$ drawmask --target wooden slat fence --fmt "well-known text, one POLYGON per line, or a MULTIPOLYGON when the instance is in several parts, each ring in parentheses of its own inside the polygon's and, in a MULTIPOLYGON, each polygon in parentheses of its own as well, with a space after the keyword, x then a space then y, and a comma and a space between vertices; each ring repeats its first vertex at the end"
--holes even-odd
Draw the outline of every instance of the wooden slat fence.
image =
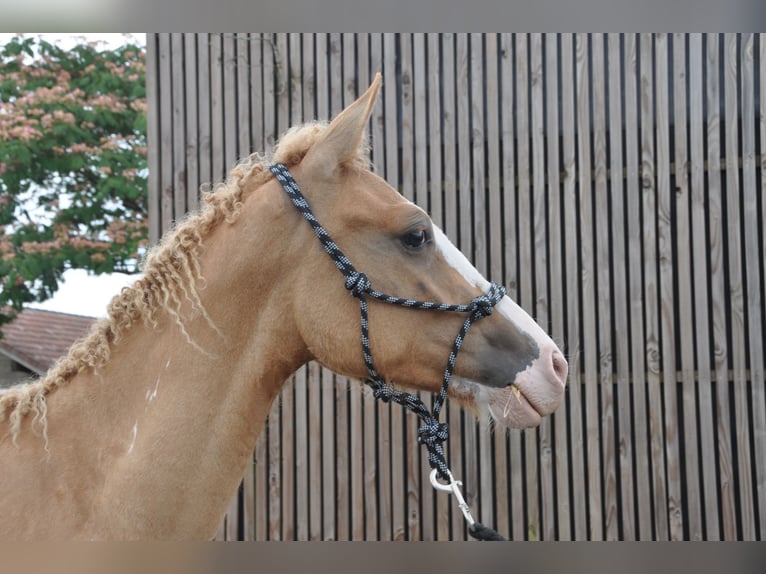
MULTIPOLYGON (((471 415, 448 403, 445 415, 452 429, 448 452, 452 469, 464 481, 467 500, 481 520, 515 540, 763 540, 766 536, 766 393, 764 374, 766 217, 766 34, 258 34, 150 34, 147 39, 149 114, 151 233, 154 241, 199 200, 199 189, 222 179, 238 158, 274 147, 278 134, 297 122, 332 117, 366 88, 375 71, 384 74, 383 90, 370 124, 374 168, 407 197, 425 208, 482 272, 503 284, 563 347, 571 364, 565 404, 536 430, 495 432, 480 427, 471 415)), ((465 540, 467 531, 453 500, 430 489, 426 460, 416 442, 416 421, 397 406, 377 405, 365 387, 311 363, 294 374, 275 403, 241 487, 219 532, 219 538, 257 540, 465 540)))

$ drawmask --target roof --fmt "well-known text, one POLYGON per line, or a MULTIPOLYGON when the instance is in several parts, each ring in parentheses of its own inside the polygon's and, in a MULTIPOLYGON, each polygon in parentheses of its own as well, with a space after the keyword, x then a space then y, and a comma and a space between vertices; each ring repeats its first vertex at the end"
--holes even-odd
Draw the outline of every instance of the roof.
POLYGON ((0 352, 41 376, 54 364, 57 359, 66 354, 73 343, 88 334, 91 326, 98 319, 94 318, 38 309, 26 308, 12 321, 2 327, 3 336, 0 340, 0 352))

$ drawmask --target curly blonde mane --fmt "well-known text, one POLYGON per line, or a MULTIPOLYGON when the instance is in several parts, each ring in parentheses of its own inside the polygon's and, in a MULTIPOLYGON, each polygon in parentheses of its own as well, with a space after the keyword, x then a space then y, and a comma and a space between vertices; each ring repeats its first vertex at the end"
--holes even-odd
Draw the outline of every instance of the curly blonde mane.
MULTIPOLYGON (((202 208, 177 224, 149 253, 143 265, 143 276, 114 297, 108 306, 108 317, 96 322, 87 336, 73 345, 66 356, 61 358, 41 379, 0 392, 0 424, 8 418, 11 438, 16 442, 24 417, 33 415, 33 425, 39 425, 47 446, 46 397, 56 389, 64 386, 79 373, 87 369, 95 370, 107 363, 113 348, 138 321, 155 330, 163 313, 172 318, 190 344, 200 349, 185 330, 182 304, 189 303, 193 312, 198 312, 214 330, 218 331, 201 303, 198 289, 204 286, 205 280, 201 273, 199 263, 204 241, 221 222, 233 223, 237 218, 248 193, 258 188, 272 177, 267 163, 280 162, 289 167, 300 163, 327 124, 320 122, 313 122, 292 128, 281 136, 270 159, 255 153, 234 167, 225 182, 217 184, 210 192, 205 194, 202 208)), ((352 163, 354 167, 369 168, 368 144, 364 141, 352 163)))

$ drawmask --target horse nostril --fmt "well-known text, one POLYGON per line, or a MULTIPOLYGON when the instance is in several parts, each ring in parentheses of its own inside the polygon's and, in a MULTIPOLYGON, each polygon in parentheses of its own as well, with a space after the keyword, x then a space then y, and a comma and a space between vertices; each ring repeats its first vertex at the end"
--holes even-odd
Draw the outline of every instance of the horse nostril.
POLYGON ((562 385, 566 385, 567 378, 568 372, 568 364, 566 360, 562 354, 557 349, 552 352, 552 364, 553 370, 557 378, 562 385))

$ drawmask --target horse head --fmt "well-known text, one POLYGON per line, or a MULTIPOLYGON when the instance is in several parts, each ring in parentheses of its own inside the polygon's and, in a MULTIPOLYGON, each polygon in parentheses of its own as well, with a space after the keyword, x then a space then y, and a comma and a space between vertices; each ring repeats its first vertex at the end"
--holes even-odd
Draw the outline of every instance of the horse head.
MULTIPOLYGON (((290 169, 317 219, 357 269, 363 272, 375 290, 403 298, 450 303, 467 303, 487 292, 491 285, 423 211, 372 171, 365 159, 366 129, 380 86, 379 75, 365 93, 322 129, 304 157, 290 169)), ((488 414, 503 426, 520 428, 537 426, 542 417, 556 410, 564 394, 568 367, 562 352, 538 324, 506 295, 469 331, 456 363, 448 394, 478 414, 488 414)), ((293 307, 297 326, 312 358, 340 374, 361 378, 368 376, 360 345, 359 307, 333 262, 326 256, 308 224, 296 217, 295 241, 302 245, 303 257, 294 278, 293 307)), ((417 390, 438 391, 455 337, 466 319, 464 315, 383 304, 374 300, 369 303, 369 344, 378 373, 391 384, 417 390)))

